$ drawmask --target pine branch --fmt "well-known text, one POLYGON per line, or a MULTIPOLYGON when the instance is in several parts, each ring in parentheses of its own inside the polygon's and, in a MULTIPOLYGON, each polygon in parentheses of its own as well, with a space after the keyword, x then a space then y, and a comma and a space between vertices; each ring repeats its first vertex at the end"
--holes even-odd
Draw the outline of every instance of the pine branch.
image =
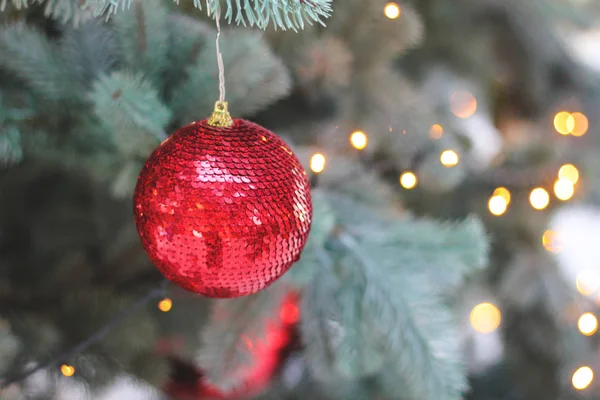
POLYGON ((23 157, 23 153, 21 145, 21 136, 19 131, 15 126, 3 127, 0 126, 0 167, 10 166, 19 163, 23 157))
POLYGON ((69 71, 68 64, 57 50, 56 46, 47 39, 42 33, 23 24, 16 24, 0 30, 0 66, 16 76, 24 80, 32 90, 43 98, 55 101, 73 102, 73 100, 82 100, 79 94, 83 92, 82 88, 77 86, 64 71, 69 71))
MULTIPOLYGON (((209 15, 223 15, 229 24, 234 20, 237 25, 254 26, 265 29, 272 20, 275 27, 294 30, 303 29, 306 23, 311 24, 315 22, 323 25, 323 20, 332 14, 331 0, 236 0, 234 4, 232 0, 226 0, 224 14, 222 9, 220 0, 207 0, 207 11, 209 15)), ((131 7, 132 0, 88 0, 87 4, 92 5, 95 15, 107 14, 108 16, 131 7)), ((197 9, 202 9, 202 0, 193 0, 193 4, 197 9)), ((178 5, 180 0, 174 0, 178 5)))
MULTIPOLYGON (((221 36, 221 46, 228 49, 223 55, 229 108, 236 117, 246 116, 263 109, 288 93, 291 86, 291 80, 287 71, 280 60, 274 55, 257 32, 243 32, 239 30, 225 30, 221 36)), ((208 117, 214 106, 214 102, 218 95, 217 60, 214 40, 210 40, 203 48, 193 64, 187 68, 187 78, 174 89, 170 105, 177 119, 186 123, 204 117, 208 117)))
POLYGON ((130 307, 124 310, 119 313, 88 338, 71 349, 36 365, 36 366, 25 371, 10 375, 0 379, 0 388, 5 388, 15 383, 22 381, 26 379, 36 372, 44 369, 56 367, 63 362, 67 362, 86 350, 94 344, 100 341, 127 318, 140 309, 150 301, 156 298, 160 298, 164 297, 165 289, 169 281, 165 280, 159 286, 150 290, 130 307))
POLYGON ((332 209, 337 227, 329 232, 327 242, 316 249, 306 248, 302 257, 315 273, 312 282, 306 287, 303 299, 301 327, 309 361, 317 376, 329 381, 341 378, 357 380, 369 376, 379 376, 384 390, 394 394, 401 390, 410 398, 441 400, 459 399, 466 387, 466 377, 453 318, 442 297, 450 289, 456 289, 467 275, 484 264, 487 250, 483 228, 479 220, 469 219, 460 224, 446 224, 400 219, 395 215, 374 212, 368 207, 333 192, 326 192, 327 200, 336 206, 332 209))
POLYGON ((108 76, 101 76, 95 82, 89 96, 93 106, 94 113, 107 129, 114 134, 113 140, 120 152, 129 155, 138 155, 146 157, 159 141, 164 140, 166 136, 164 129, 171 117, 171 112, 161 101, 156 90, 140 75, 132 75, 121 72, 115 72, 108 76))
POLYGON ((169 18, 169 11, 162 0, 145 0, 135 2, 132 9, 118 14, 113 21, 116 29, 121 59, 125 63, 124 67, 129 70, 139 72, 160 91, 163 89, 163 75, 171 61, 168 56, 169 50, 169 18))
POLYGON ((342 232, 337 239, 359 262, 359 278, 365 286, 361 306, 365 320, 361 323, 368 326, 366 344, 377 348, 384 353, 385 372, 396 376, 395 388, 390 392, 397 392, 400 386, 409 393, 409 398, 417 398, 431 400, 458 400, 462 398, 462 393, 467 387, 466 376, 456 335, 453 328, 451 315, 436 298, 435 291, 427 290, 428 281, 413 273, 400 274, 374 264, 366 249, 362 249, 360 242, 348 234, 342 232))

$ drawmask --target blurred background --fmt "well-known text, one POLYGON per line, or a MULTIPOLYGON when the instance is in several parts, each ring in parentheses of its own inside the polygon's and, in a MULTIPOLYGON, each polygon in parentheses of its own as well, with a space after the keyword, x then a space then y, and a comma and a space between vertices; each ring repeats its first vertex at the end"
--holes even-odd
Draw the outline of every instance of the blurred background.
POLYGON ((331 399, 468 400, 600 399, 600 359, 598 326, 600 283, 600 3, 593 0, 339 0, 289 1, 305 18, 320 9, 323 25, 315 22, 296 32, 271 14, 286 1, 252 1, 267 8, 244 9, 245 1, 221 3, 234 10, 234 18, 221 20, 227 95, 232 116, 256 121, 288 141, 310 175, 313 197, 313 229, 301 259, 280 281, 256 295, 232 300, 210 300, 167 284, 147 258, 136 231, 131 204, 138 173, 153 150, 177 128, 209 116, 218 94, 214 23, 198 1, 136 0, 132 1, 0 0, 0 379, 2 399, 131 399, 331 399), (235 26, 243 15, 248 26, 235 26))

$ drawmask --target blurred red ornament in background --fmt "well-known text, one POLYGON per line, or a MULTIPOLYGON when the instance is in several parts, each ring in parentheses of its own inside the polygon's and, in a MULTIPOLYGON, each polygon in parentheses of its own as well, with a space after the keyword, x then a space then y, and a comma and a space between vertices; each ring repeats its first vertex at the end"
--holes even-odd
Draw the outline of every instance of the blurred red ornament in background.
MULTIPOLYGON (((226 391, 207 383, 204 379, 202 372, 191 365, 185 364, 187 371, 184 376, 194 375, 194 382, 179 382, 173 379, 165 388, 165 392, 175 399, 180 400, 231 400, 250 397, 259 394, 267 387, 280 367, 284 357, 285 349, 292 344, 293 334, 300 316, 299 295, 295 292, 290 292, 284 299, 277 314, 266 323, 266 337, 252 339, 245 337, 239 338, 247 345, 252 357, 252 362, 240 368, 236 373, 236 381, 244 383, 235 389, 226 391), (296 317, 295 322, 290 322, 291 318, 285 318, 291 309, 296 317)), ((178 362, 180 369, 182 364, 178 362)))
POLYGON ((143 244, 151 260, 166 277, 184 289, 211 297, 227 298, 248 295, 262 290, 287 271, 299 258, 308 236, 312 218, 312 208, 309 184, 305 170, 287 145, 273 133, 258 125, 242 119, 235 119, 232 127, 214 127, 207 124, 207 120, 196 122, 180 129, 158 147, 150 157, 139 176, 134 196, 135 221, 143 244))

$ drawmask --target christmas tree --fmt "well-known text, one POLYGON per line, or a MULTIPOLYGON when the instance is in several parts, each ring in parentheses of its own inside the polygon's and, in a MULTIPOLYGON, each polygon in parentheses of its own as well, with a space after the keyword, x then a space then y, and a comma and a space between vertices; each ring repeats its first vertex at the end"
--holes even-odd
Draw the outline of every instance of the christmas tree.
POLYGON ((175 2, 165 0, 0 0, 0 399, 281 399, 502 400, 599 398, 594 373, 600 365, 597 342, 600 272, 593 245, 598 236, 597 133, 600 84, 589 46, 600 11, 593 2, 562 0, 428 0, 397 2, 366 0, 218 0, 175 2))

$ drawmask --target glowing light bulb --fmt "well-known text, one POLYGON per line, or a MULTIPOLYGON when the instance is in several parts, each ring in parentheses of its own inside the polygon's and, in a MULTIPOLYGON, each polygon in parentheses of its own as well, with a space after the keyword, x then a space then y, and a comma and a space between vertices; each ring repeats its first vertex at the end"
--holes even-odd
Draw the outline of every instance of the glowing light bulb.
POLYGON ((489 199, 488 206, 489 210, 493 215, 498 216, 502 215, 506 212, 508 205, 506 199, 498 195, 494 195, 489 199))
POLYGON ((572 198, 574 194, 574 187, 573 183, 569 180, 565 179, 558 179, 554 185, 554 191, 555 195, 559 200, 566 201, 572 198))
POLYGON ((61 372, 64 376, 69 377, 73 376, 75 372, 75 368, 72 366, 64 364, 62 364, 60 368, 61 372))
POLYGON ((418 180, 415 174, 409 171, 405 171, 400 177, 400 183, 402 187, 409 190, 417 186, 418 180))
POLYGON ((579 390, 583 390, 587 388, 592 382, 594 378, 594 374, 592 369, 588 366, 584 366, 577 369, 574 373, 572 377, 572 384, 575 389, 579 390))
POLYGON ((570 181, 574 184, 578 183, 579 177, 579 172, 577 168, 572 164, 565 164, 559 169, 558 176, 561 179, 566 179, 570 181))
POLYGON ((400 7, 397 3, 393 2, 389 2, 384 8, 384 13, 386 17, 392 20, 396 19, 401 15, 401 11, 400 7))
POLYGON ((450 104, 453 114, 460 118, 465 119, 470 117, 476 113, 477 107, 477 101, 475 97, 470 93, 465 91, 453 93, 450 99, 450 104))
POLYGON ((534 188, 530 194, 529 200, 533 208, 537 210, 541 210, 545 209, 548 205, 550 200, 550 196, 546 190, 542 188, 534 188))
POLYGON ((311 158, 310 163, 310 168, 312 172, 316 173, 320 173, 325 169, 326 163, 326 161, 325 156, 319 153, 315 153, 311 158))
POLYGON ((168 312, 171 310, 172 306, 172 300, 169 298, 165 298, 158 303, 158 308, 163 312, 168 312))
POLYGON ((586 336, 591 336, 597 332, 598 328, 598 321, 597 317, 593 314, 588 312, 581 315, 578 321, 578 328, 581 333, 586 336))
POLYGON ((486 302, 476 305, 473 309, 470 315, 470 321, 472 326, 477 332, 484 333, 490 333, 496 330, 500 326, 501 320, 501 312, 494 304, 486 302))
POLYGON ((562 251, 562 248, 559 236, 557 233, 551 230, 546 230, 542 237, 542 242, 543 246, 547 251, 555 253, 562 251))
POLYGON ((584 135, 587 133, 589 126, 589 121, 585 114, 578 112, 571 114, 573 122, 573 126, 570 132, 573 136, 579 137, 584 135))
POLYGON ((447 168, 451 168, 457 165, 459 161, 459 157, 457 153, 455 151, 451 150, 446 150, 441 153, 440 158, 441 163, 447 168))
POLYGON ((431 126, 430 131, 430 137, 433 139, 440 139, 443 135, 444 131, 443 127, 439 124, 435 124, 431 126))
POLYGON ((499 187, 494 191, 493 195, 502 197, 506 202, 508 204, 510 204, 511 200, 511 194, 509 190, 507 188, 503 187, 499 187))
POLYGON ((554 118, 554 126, 557 132, 562 135, 569 135, 572 131, 575 125, 575 120, 569 112, 565 111, 561 111, 556 114, 554 118))
POLYGON ((367 147, 368 139, 365 133, 361 131, 356 131, 352 133, 350 137, 350 141, 353 147, 358 150, 362 150, 367 147))
POLYGON ((576 286, 578 291, 583 295, 588 296, 593 294, 597 292, 600 287, 600 277, 596 271, 590 269, 586 269, 579 273, 576 279, 576 286))

